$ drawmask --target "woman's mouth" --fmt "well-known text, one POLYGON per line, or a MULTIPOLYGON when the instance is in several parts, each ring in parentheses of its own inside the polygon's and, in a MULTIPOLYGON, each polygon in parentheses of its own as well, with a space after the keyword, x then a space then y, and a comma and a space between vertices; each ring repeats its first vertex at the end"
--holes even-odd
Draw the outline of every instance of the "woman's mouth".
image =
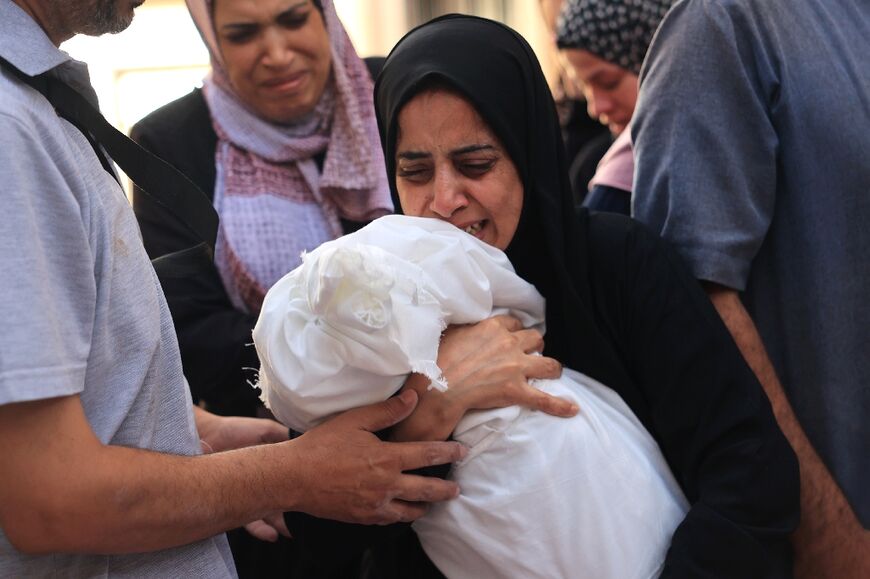
POLYGON ((462 228, 465 232, 469 234, 478 238, 482 238, 481 237, 482 230, 485 224, 485 220, 481 220, 468 225, 462 228))
POLYGON ((270 92, 279 93, 292 93, 298 91, 307 79, 308 75, 305 71, 269 79, 262 83, 263 87, 270 92))

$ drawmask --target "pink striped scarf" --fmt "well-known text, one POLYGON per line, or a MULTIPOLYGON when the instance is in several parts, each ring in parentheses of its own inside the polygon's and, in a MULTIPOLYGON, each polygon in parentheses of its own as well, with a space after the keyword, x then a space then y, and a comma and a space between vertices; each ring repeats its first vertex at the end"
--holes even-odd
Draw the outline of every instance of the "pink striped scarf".
POLYGON ((290 127, 264 121, 245 106, 233 91, 220 58, 210 14, 210 0, 187 0, 188 8, 210 52, 212 71, 204 82, 204 94, 218 138, 214 203, 221 220, 215 258, 222 280, 233 304, 243 311, 258 313, 267 290, 281 277, 301 263, 300 254, 342 234, 340 218, 358 221, 370 220, 393 211, 373 108, 373 83, 337 15, 332 0, 322 0, 323 15, 332 51, 332 75, 314 112, 290 127), (312 157, 326 151, 321 173, 312 157))

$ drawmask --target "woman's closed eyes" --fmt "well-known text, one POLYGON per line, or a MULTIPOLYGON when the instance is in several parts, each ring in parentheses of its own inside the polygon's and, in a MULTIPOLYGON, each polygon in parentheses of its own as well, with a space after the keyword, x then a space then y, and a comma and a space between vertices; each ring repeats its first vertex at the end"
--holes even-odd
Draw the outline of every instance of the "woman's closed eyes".
MULTIPOLYGON (((312 7, 309 2, 304 2, 296 5, 282 12, 275 17, 274 22, 280 27, 286 30, 298 30, 305 26, 309 18, 312 7)), ((222 34, 225 40, 233 44, 240 45, 244 44, 254 39, 259 33, 264 25, 257 23, 247 23, 241 22, 227 24, 222 29, 222 34)))
MULTIPOLYGON (((473 179, 483 177, 495 167, 501 157, 494 148, 489 145, 475 145, 450 154, 450 159, 454 169, 463 176, 473 179)), ((434 163, 430 154, 417 152, 403 152, 398 155, 398 161, 396 173, 397 177, 410 182, 420 184, 428 182, 432 177, 434 169, 434 163)))

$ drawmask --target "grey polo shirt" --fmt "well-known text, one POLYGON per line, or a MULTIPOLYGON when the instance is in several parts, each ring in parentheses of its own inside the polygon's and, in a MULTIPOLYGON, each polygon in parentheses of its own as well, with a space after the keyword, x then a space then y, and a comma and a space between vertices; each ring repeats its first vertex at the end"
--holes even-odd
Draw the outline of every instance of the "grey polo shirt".
MULTIPOLYGON (((143 248, 135 217, 119 185, 103 168, 87 140, 71 124, 57 117, 49 102, 5 69, 0 71, 0 210, 0 351, 0 404, 79 394, 89 423, 102 443, 187 455, 200 452, 189 395, 185 384, 172 321, 153 268, 143 248)), ((16 551, 0 530, 0 577, 235 577, 235 570, 224 535, 178 548, 144 554, 27 556, 16 551)), ((34 21, 10 0, 0 0, 0 56, 31 76, 51 70, 94 99, 86 68, 55 47, 34 21)))
POLYGON ((868 0, 685 0, 674 5, 657 32, 644 65, 638 107, 632 120, 635 146, 634 214, 673 244, 698 278, 742 291, 742 300, 757 326, 787 396, 809 438, 842 489, 866 529, 870 527, 870 260, 870 7, 868 0))

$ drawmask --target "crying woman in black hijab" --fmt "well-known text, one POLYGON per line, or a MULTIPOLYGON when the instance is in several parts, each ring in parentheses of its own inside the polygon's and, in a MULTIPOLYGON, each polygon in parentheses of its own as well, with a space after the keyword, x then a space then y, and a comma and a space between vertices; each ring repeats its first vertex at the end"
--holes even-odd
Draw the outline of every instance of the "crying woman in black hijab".
MULTIPOLYGON (((375 88, 376 107, 390 185, 398 209, 406 214, 443 220, 505 251, 519 275, 536 286, 547 302, 544 354, 609 386, 629 407, 658 444, 690 506, 672 535, 662 570, 662 576, 788 577, 791 560, 788 537, 798 521, 798 479, 796 458, 778 428, 765 395, 703 292, 665 243, 628 218, 574 209, 554 104, 534 53, 520 35, 497 22, 454 14, 429 22, 405 35, 389 56, 375 88)), ((393 433, 398 438, 436 438, 449 436, 461 416, 471 409, 499 405, 499 391, 441 393, 409 380, 422 397, 418 410, 393 433)), ((515 541, 535 541, 534 531, 525 528, 515 541)), ((444 364, 446 378, 461 370, 461 364, 444 364)), ((577 497, 585 491, 578 481, 577 497)), ((582 576, 582 568, 568 573, 582 576)))

